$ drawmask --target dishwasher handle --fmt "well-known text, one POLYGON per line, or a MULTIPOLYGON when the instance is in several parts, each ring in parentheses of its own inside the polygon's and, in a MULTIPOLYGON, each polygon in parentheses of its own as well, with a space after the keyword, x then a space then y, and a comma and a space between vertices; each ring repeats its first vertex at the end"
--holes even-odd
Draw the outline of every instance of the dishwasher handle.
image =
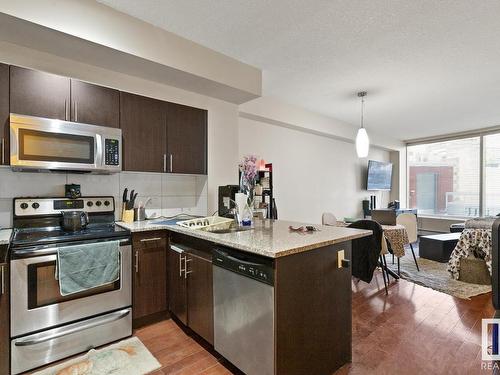
POLYGON ((215 250, 215 259, 217 263, 218 259, 218 258, 222 260, 223 259, 227 259, 231 261, 236 262, 250 266, 254 266, 258 267, 263 265, 260 263, 256 263, 247 261, 220 251, 219 250, 215 250))

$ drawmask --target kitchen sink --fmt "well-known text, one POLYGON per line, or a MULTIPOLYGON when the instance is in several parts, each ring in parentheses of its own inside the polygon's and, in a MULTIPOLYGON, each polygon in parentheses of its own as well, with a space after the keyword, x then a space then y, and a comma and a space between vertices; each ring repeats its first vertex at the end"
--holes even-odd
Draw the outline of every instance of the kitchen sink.
POLYGON ((223 229, 213 230, 207 231, 211 233, 222 234, 232 233, 252 230, 255 228, 249 227, 231 227, 233 228, 223 229))

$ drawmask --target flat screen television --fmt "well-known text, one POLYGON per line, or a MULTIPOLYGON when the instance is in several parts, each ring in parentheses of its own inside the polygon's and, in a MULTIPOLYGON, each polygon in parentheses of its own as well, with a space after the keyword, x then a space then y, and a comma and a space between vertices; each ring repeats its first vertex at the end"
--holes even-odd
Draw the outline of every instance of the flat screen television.
POLYGON ((369 160, 368 167, 367 186, 367 190, 384 190, 386 191, 391 190, 392 176, 392 171, 393 167, 392 163, 386 162, 382 162, 373 160, 369 160))

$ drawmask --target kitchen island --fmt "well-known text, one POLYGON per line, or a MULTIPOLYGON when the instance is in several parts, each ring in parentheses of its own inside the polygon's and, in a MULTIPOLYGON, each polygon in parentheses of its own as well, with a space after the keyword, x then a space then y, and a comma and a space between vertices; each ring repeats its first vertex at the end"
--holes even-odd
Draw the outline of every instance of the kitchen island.
MULTIPOLYGON (((169 268, 174 278, 169 277, 169 283, 176 283, 178 275, 187 280, 187 294, 191 293, 205 303, 202 308, 195 303, 192 311, 188 308, 179 315, 175 311, 174 305, 169 304, 174 316, 183 316, 180 320, 203 337, 231 362, 248 374, 331 374, 351 360, 351 273, 349 260, 351 256, 351 240, 371 235, 370 231, 343 228, 319 226, 317 231, 306 233, 291 232, 288 227, 306 225, 292 222, 264 220, 257 222, 252 230, 227 233, 213 233, 185 228, 175 225, 160 225, 154 222, 145 222, 128 224, 118 223, 135 233, 149 231, 167 230, 169 234, 169 250, 173 252, 180 251, 185 254, 168 258, 173 264, 169 268), (191 276, 194 283, 201 278, 195 274, 203 274, 202 293, 199 288, 190 292, 189 285, 191 276), (222 266, 229 259, 229 265, 238 265, 229 271, 222 266), (206 320, 200 324, 199 311, 205 311, 206 320), (202 259, 206 262, 200 265, 197 259, 202 259), (213 276, 208 270, 213 270, 213 276)), ((169 299, 176 298, 175 293, 169 292, 169 299)))

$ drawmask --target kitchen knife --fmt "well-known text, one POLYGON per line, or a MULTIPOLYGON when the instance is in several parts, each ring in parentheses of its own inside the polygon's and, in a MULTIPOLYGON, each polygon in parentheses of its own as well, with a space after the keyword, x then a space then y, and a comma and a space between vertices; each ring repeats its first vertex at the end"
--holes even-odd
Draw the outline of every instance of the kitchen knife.
POLYGON ((123 195, 123 199, 122 202, 125 203, 127 202, 127 198, 128 188, 125 188, 124 191, 123 195))
POLYGON ((127 208, 128 210, 133 209, 133 204, 132 200, 134 195, 135 190, 132 190, 130 194, 130 198, 127 203, 127 208))
POLYGON ((132 197, 131 195, 130 207, 131 205, 130 209, 134 208, 135 204, 135 201, 138 195, 138 193, 135 193, 132 197))

